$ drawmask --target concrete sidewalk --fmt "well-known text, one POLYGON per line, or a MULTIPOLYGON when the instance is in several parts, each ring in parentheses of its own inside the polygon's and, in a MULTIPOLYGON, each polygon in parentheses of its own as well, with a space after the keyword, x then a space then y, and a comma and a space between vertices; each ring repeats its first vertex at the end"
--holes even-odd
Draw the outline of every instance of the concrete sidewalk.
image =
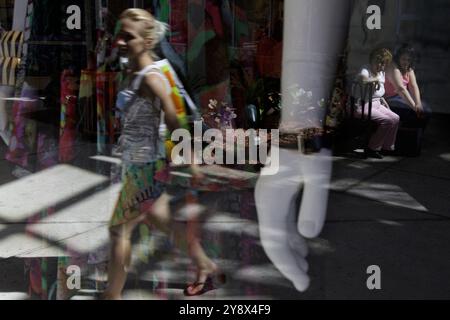
MULTIPOLYGON (((308 241, 311 285, 308 291, 300 293, 275 269, 266 256, 259 241, 256 212, 252 204, 252 190, 217 194, 208 204, 211 213, 204 224, 204 242, 208 252, 229 275, 226 286, 196 299, 450 299, 450 194, 450 141, 444 137, 450 137, 450 118, 446 116, 434 116, 427 130, 422 155, 416 158, 386 157, 382 160, 361 160, 335 157, 326 225, 319 238, 308 241), (371 265, 378 265, 381 269, 381 290, 368 291, 366 268, 371 265)), ((95 291, 102 287, 105 279, 104 270, 108 244, 107 226, 120 186, 110 182, 108 171, 111 164, 102 159, 88 159, 84 166, 59 165, 18 179, 11 174, 15 167, 5 160, 0 161, 0 299, 27 299, 28 280, 24 276, 24 261, 33 258, 46 258, 54 270, 48 273, 50 278, 57 279, 56 265, 59 257, 73 257, 67 261, 84 263, 82 289, 71 299, 92 299, 95 291)), ((181 290, 194 275, 187 256, 174 250, 166 237, 158 232, 147 234, 144 227, 135 231, 134 260, 123 298, 134 299, 185 299, 181 290)))

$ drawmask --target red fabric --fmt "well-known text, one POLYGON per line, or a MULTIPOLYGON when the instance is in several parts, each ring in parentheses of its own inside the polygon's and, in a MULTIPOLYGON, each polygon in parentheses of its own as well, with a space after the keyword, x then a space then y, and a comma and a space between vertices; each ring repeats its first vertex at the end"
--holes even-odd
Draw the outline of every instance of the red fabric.
POLYGON ((96 75, 96 87, 97 109, 97 126, 98 130, 97 135, 97 139, 98 143, 97 147, 99 152, 103 152, 107 143, 115 143, 117 135, 115 114, 114 110, 118 88, 117 83, 117 72, 102 72, 98 71, 96 75))
POLYGON ((265 77, 281 78, 282 51, 282 43, 270 38, 263 38, 259 43, 257 47, 257 57, 256 57, 258 69, 260 76, 265 77))
POLYGON ((61 76, 61 119, 60 130, 59 153, 59 161, 65 163, 72 161, 75 157, 74 150, 74 145, 76 137, 76 125, 77 121, 76 116, 76 110, 78 98, 78 91, 79 87, 76 82, 77 79, 71 70, 64 70, 61 76))
MULTIPOLYGON (((27 114, 33 112, 36 108, 36 101, 16 101, 13 105, 12 115, 13 127, 9 149, 6 155, 6 159, 11 162, 27 169, 32 169, 34 163, 31 163, 30 157, 36 150, 36 124, 34 120, 28 119, 27 114)), ((36 98, 32 96, 31 98, 36 98)))
POLYGON ((208 0, 206 2, 206 11, 209 16, 210 14, 212 24, 215 32, 219 37, 223 37, 224 35, 224 31, 220 9, 219 7, 215 5, 212 1, 208 0))

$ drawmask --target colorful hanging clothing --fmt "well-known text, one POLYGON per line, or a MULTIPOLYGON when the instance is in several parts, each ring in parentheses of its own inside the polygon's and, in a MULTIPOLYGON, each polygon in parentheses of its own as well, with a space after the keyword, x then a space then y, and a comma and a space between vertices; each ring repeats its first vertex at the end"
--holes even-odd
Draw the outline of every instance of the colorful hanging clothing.
POLYGON ((16 77, 17 71, 21 61, 23 44, 24 36, 23 32, 19 31, 8 31, 3 33, 0 39, 0 85, 9 86, 15 86, 16 82, 16 77))
MULTIPOLYGON (((22 50, 22 55, 21 60, 16 72, 16 77, 15 92, 14 97, 20 97, 21 91, 24 83, 27 63, 27 58, 28 46, 24 44, 22 50)), ((28 0, 25 22, 24 38, 23 41, 26 42, 29 40, 31 32, 32 18, 34 10, 33 0, 28 0)))
POLYGON ((35 164, 30 157, 36 152, 36 139, 37 135, 36 130, 37 125, 35 120, 29 119, 26 115, 36 110, 37 108, 38 99, 36 90, 28 88, 25 88, 22 93, 22 101, 15 101, 13 105, 12 116, 13 129, 10 142, 9 149, 6 155, 7 160, 29 170, 34 170, 35 164))
POLYGON ((88 138, 95 137, 97 133, 97 117, 96 94, 96 71, 90 70, 82 70, 81 72, 79 94, 78 99, 79 103, 77 108, 78 112, 77 118, 79 119, 79 129, 83 136, 88 138))
POLYGON ((347 60, 347 56, 348 52, 346 51, 343 56, 340 62, 339 62, 337 74, 335 81, 331 99, 331 103, 328 104, 328 107, 325 122, 325 127, 326 131, 331 132, 337 129, 341 123, 343 119, 345 113, 345 109, 347 104, 348 96, 346 93, 346 84, 347 60))
POLYGON ((119 134, 114 126, 116 122, 115 111, 116 98, 118 93, 117 72, 97 72, 96 77, 97 119, 97 151, 100 153, 105 153, 107 149, 107 145, 111 145, 117 142, 117 138, 119 134))
POLYGON ((79 86, 77 82, 78 79, 72 70, 64 70, 61 76, 61 116, 59 140, 59 162, 66 163, 74 159, 75 155, 74 145, 77 133, 76 126, 78 120, 76 111, 78 99, 79 86))

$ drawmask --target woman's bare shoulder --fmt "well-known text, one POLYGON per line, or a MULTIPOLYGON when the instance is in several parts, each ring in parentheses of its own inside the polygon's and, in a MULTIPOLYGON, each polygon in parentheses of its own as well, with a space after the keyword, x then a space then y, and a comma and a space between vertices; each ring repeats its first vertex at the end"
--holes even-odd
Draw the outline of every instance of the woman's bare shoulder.
POLYGON ((142 88, 144 93, 150 97, 157 96, 157 97, 161 97, 167 94, 166 87, 166 83, 165 85, 164 80, 160 75, 155 72, 152 72, 145 75, 142 88))

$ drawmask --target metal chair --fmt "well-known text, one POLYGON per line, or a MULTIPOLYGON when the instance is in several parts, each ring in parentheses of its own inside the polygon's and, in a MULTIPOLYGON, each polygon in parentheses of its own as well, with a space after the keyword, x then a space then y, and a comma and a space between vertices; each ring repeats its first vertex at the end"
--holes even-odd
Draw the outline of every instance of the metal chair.
POLYGON ((344 112, 344 118, 341 124, 339 135, 338 151, 345 152, 350 152, 357 149, 366 149, 371 135, 375 128, 375 124, 372 120, 372 100, 375 89, 375 83, 358 81, 354 80, 351 84, 349 96, 347 100, 347 105, 344 112), (359 103, 362 112, 356 110, 359 103), (366 113, 366 108, 368 109, 366 113))

